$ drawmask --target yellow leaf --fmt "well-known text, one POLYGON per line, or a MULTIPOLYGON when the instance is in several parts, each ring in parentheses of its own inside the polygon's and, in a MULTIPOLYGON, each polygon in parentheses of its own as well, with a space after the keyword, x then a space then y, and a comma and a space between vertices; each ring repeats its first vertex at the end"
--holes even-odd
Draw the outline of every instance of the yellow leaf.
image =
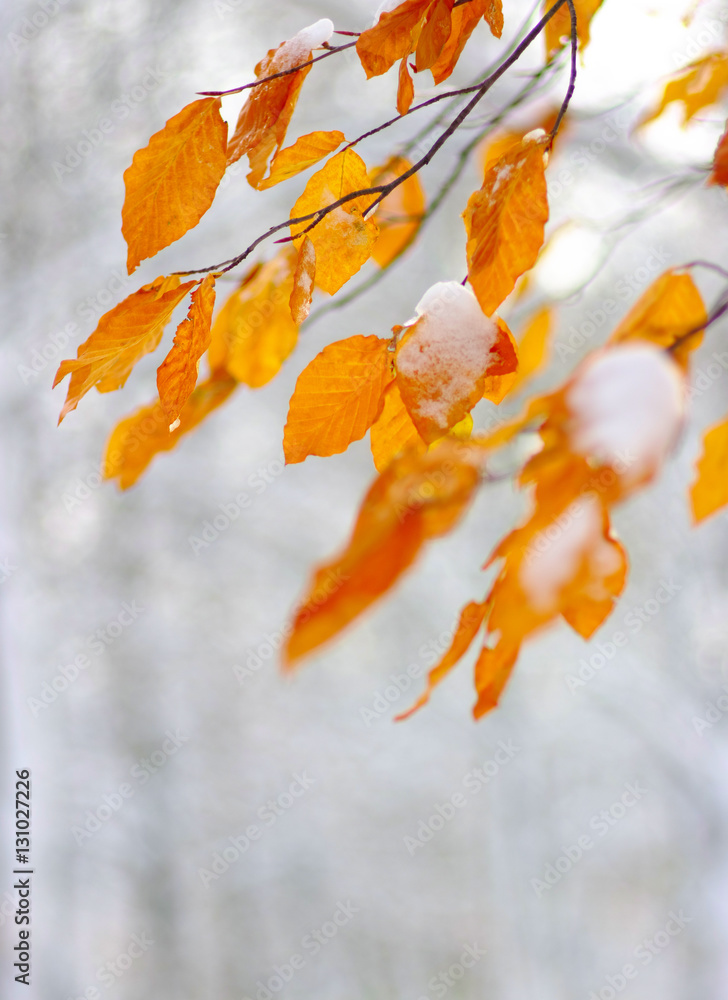
POLYGON ((345 139, 343 132, 335 131, 315 131, 299 137, 292 145, 279 151, 272 161, 269 176, 258 184, 258 190, 267 189, 300 173, 317 163, 324 157, 335 150, 345 139))
POLYGON ((384 396, 384 404, 381 414, 371 427, 370 434, 371 449, 375 467, 379 473, 383 472, 393 459, 408 449, 417 449, 421 453, 425 452, 427 446, 420 436, 404 404, 396 381, 387 386, 384 396))
POLYGON ((157 372, 157 384, 160 400, 170 423, 174 423, 195 387, 197 381, 199 361, 209 345, 211 322, 215 299, 215 275, 209 274, 192 294, 188 316, 178 327, 172 348, 157 372))
POLYGON ((152 136, 148 145, 135 154, 131 165, 124 174, 126 193, 122 214, 122 233, 128 245, 127 267, 130 275, 142 260, 151 257, 183 236, 188 230, 196 225, 211 205, 226 167, 227 127, 220 114, 220 99, 204 98, 190 104, 167 122, 163 129, 152 136))
POLYGON ((137 481, 157 453, 173 449, 181 437, 197 427, 208 414, 225 402, 236 386, 236 382, 223 372, 218 372, 196 387, 182 409, 178 425, 174 431, 170 431, 168 417, 159 401, 141 408, 118 424, 108 441, 104 461, 104 478, 111 480, 117 479, 120 489, 125 490, 137 481))
POLYGON ((728 420, 724 420, 707 431, 704 438, 702 455, 697 464, 697 476, 691 487, 690 492, 693 517, 696 523, 703 520, 728 504, 728 420))
POLYGON ((388 341, 375 337, 354 336, 326 347, 304 370, 299 377, 291 401, 284 433, 284 451, 287 464, 303 461, 308 455, 327 456, 343 452, 352 442, 362 438, 381 413, 385 388, 393 377, 388 341))
POLYGON ((294 275, 294 284, 290 299, 291 314, 295 323, 300 326, 308 317, 312 300, 316 270, 316 253, 313 244, 307 235, 300 246, 296 268, 294 275))
POLYGON ((254 388, 265 385, 275 376, 296 345, 298 336, 298 327, 292 317, 289 303, 294 285, 295 252, 289 247, 262 266, 255 266, 244 278, 238 289, 228 298, 213 325, 209 353, 210 369, 224 368, 233 378, 254 388))
POLYGON ((71 374, 67 397, 59 418, 59 422, 78 405, 81 398, 94 386, 102 393, 122 388, 134 366, 140 358, 156 349, 160 342, 164 330, 175 308, 196 283, 191 281, 170 288, 161 295, 160 288, 165 279, 160 277, 131 295, 111 310, 102 316, 96 329, 77 350, 77 359, 62 361, 55 376, 54 387, 67 375, 71 374))
MULTIPOLYGON (((568 5, 564 4, 550 20, 544 30, 547 58, 550 59, 557 51, 570 42, 571 34, 571 18, 568 5)), ((577 31, 579 48, 583 49, 589 42, 591 21, 604 0, 574 0, 577 22, 577 31)), ((544 15, 553 5, 553 0, 544 0, 543 11, 544 15)))
POLYGON ((667 83, 661 100, 654 110, 640 120, 639 128, 660 116, 669 104, 680 101, 683 105, 683 126, 687 125, 699 111, 718 102, 728 86, 728 52, 721 51, 710 54, 692 63, 679 72, 678 76, 667 83))
POLYGON ((472 195, 464 214, 467 235, 468 277, 484 312, 490 316, 513 289, 518 278, 534 264, 544 240, 544 227, 549 215, 544 170, 544 153, 547 137, 525 140, 509 149, 486 173, 482 188, 472 195))
MULTIPOLYGON (((375 213, 374 218, 379 227, 379 235, 372 252, 372 259, 382 268, 386 268, 412 244, 418 232, 425 214, 425 196, 417 174, 413 174, 399 185, 382 200, 375 213)), ((382 168, 372 171, 370 182, 376 185, 387 184, 410 169, 412 165, 408 160, 400 157, 393 157, 382 168)))
MULTIPOLYGON (((371 197, 359 197, 348 201, 329 213, 307 233, 316 249, 317 273, 317 285, 332 295, 361 268, 371 255, 373 246, 378 234, 378 227, 372 219, 363 219, 363 213, 371 202, 371 197)), ((344 196, 369 187, 366 167, 362 159, 351 149, 346 149, 332 158, 310 178, 303 193, 291 210, 291 218, 299 218, 331 205, 344 196)), ((298 237, 310 225, 310 221, 290 226, 292 237, 298 237)))
POLYGON ((548 307, 543 307, 532 316, 520 338, 518 346, 519 363, 517 375, 509 391, 513 393, 522 389, 526 383, 548 360, 550 341, 554 326, 552 309, 548 307))

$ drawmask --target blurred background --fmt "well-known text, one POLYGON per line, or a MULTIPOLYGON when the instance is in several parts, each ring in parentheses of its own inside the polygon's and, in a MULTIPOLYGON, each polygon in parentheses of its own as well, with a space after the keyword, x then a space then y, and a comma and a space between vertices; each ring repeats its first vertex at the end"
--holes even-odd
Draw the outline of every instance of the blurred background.
MULTIPOLYGON (((225 260, 290 209, 306 176, 258 194, 240 172, 225 183, 200 226, 127 279, 120 225, 124 171, 138 148, 198 92, 247 83, 263 53, 321 16, 352 32, 371 24, 377 0, 253 3, 248 0, 7 0, 2 5, 0 80, 2 315, 0 406, 3 418, 0 539, 2 814, 0 937, 6 994, 15 997, 203 1000, 488 998, 494 1000, 722 999, 728 996, 728 579, 725 513, 692 530, 685 498, 702 430, 728 409, 726 325, 714 327, 695 357, 693 415, 678 452, 657 484, 619 510, 614 521, 633 561, 629 585, 615 613, 588 645, 563 626, 527 646, 497 712, 472 722, 472 654, 410 722, 391 723, 421 690, 423 674, 445 647, 460 606, 486 592, 480 565, 526 507, 509 482, 483 490, 459 530, 433 546, 387 601, 288 679, 277 670, 281 631, 313 565, 343 545, 373 471, 367 440, 337 457, 282 469, 282 427, 297 374, 326 343, 357 333, 382 335, 407 318, 427 286, 465 274, 463 208, 482 175, 475 155, 414 248, 366 295, 311 322, 279 376, 263 390, 242 389, 175 450, 156 459, 138 486, 123 494, 98 478, 104 442, 117 420, 153 398, 160 353, 141 362, 122 393, 92 394, 56 428, 66 386, 51 391, 53 374, 113 304, 158 274, 225 260), (12 797, 16 768, 33 770, 33 984, 14 984, 12 797), (190 540, 242 491, 253 501, 213 542, 195 551, 190 540)), ((535 387, 552 387, 611 332, 601 305, 615 299, 621 316, 664 269, 700 257, 724 264, 728 247, 726 191, 703 184, 726 113, 716 106, 683 132, 677 107, 637 134, 632 125, 661 92, 654 81, 725 42, 728 8, 706 0, 686 23, 688 1, 607 0, 594 20, 570 121, 550 167, 553 238, 523 299, 502 311, 517 334, 542 302, 558 301, 557 349, 535 387)), ((349 52, 324 62, 309 74, 287 140, 319 127, 356 135, 394 113, 395 73, 368 82, 349 52)), ((459 150, 505 106, 544 62, 537 44, 489 96, 477 120, 438 155, 421 179, 431 198, 451 172, 459 150)), ((504 42, 478 28, 451 82, 465 85, 497 58, 532 8, 506 0, 504 42)), ((359 148, 369 166, 382 161, 422 125, 414 116, 359 148)), ((567 75, 559 68, 536 93, 533 114, 548 112, 563 96, 567 75)), ((698 277, 709 303, 720 289, 707 272, 698 277)), ((481 403, 475 427, 489 426, 495 409, 481 403)), ((226 98, 222 114, 233 123, 242 101, 226 98)), ((235 285, 219 282, 218 305, 235 285)), ((344 291, 375 272, 371 263, 344 291)), ((418 94, 434 93, 423 73, 418 94)))

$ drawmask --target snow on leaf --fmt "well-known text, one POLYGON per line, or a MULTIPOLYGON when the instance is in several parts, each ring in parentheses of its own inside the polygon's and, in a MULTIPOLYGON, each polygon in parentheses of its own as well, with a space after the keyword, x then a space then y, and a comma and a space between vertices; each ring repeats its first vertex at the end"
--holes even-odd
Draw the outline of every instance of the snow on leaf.
POLYGON ((720 422, 708 430, 704 437, 702 454, 696 466, 697 475, 690 489, 691 502, 693 517, 697 524, 728 504, 728 419, 720 422))
POLYGON ((728 86, 728 51, 719 51, 708 54, 680 70, 677 76, 666 84, 661 100, 654 109, 639 121, 640 128, 660 116, 669 104, 678 102, 683 104, 683 126, 687 125, 699 111, 718 102, 728 86))
MULTIPOLYGON (((307 66, 297 71, 276 78, 251 89, 239 115, 234 134, 228 143, 228 166, 247 154, 251 170, 247 179, 253 187, 258 187, 266 171, 271 154, 282 147, 288 127, 296 105, 301 87, 312 66, 307 66)), ((303 29, 292 38, 270 51, 256 67, 256 80, 261 80, 303 64, 311 59, 312 50, 320 46, 330 38, 334 28, 330 19, 324 18, 303 29)))
POLYGON ((192 293, 188 316, 178 327, 171 350, 157 371, 157 384, 160 400, 171 425, 178 418, 184 405, 194 389, 197 381, 199 361, 209 346, 211 331, 211 322, 215 299, 215 276, 210 273, 192 293))
POLYGON ((192 281, 180 284, 178 278, 171 280, 160 277, 131 295, 101 317, 96 329, 78 349, 76 360, 62 360, 55 377, 54 388, 66 375, 71 374, 67 397, 59 418, 59 423, 67 413, 75 409, 85 394, 95 386, 99 392, 109 392, 123 387, 136 363, 144 356, 156 349, 174 310, 196 282, 192 281))
POLYGON ((292 397, 284 433, 284 452, 287 464, 301 462, 309 455, 328 456, 341 453, 353 442, 361 439, 380 415, 383 404, 384 390, 393 377, 388 341, 372 336, 366 337, 358 335, 327 346, 304 370, 299 377, 292 397))
POLYGON ((153 135, 147 146, 136 152, 131 165, 124 174, 126 194, 122 212, 122 233, 128 245, 127 269, 130 275, 142 260, 151 257, 180 238, 199 221, 211 205, 226 168, 227 127, 220 114, 220 99, 204 98, 190 104, 167 122, 163 129, 153 135))
POLYGON ((544 227, 549 215, 544 168, 544 152, 547 139, 543 138, 526 138, 506 151, 487 171, 481 189, 471 196, 464 214, 467 236, 468 277, 484 312, 490 316, 513 289, 518 278, 534 264, 544 240, 544 227))
POLYGON ((296 345, 298 337, 298 327, 291 314, 290 301, 294 286, 295 253, 289 246, 262 266, 257 265, 247 273, 238 289, 227 299, 213 325, 209 353, 209 362, 212 370, 225 369, 233 378, 254 388, 267 384, 277 373, 296 345))
MULTIPOLYGON (((371 198, 359 197, 346 202, 327 214, 307 234, 315 247, 317 264, 316 277, 317 284, 322 290, 333 294, 361 268, 371 255, 379 230, 373 219, 363 219, 363 213, 370 204, 371 198)), ((341 197, 369 187, 365 162, 351 149, 346 149, 333 157, 309 179, 305 189, 291 210, 291 218, 299 218, 336 203, 341 197)), ((296 239, 310 225, 310 221, 291 225, 291 235, 296 239)))
POLYGON ((314 165, 334 150, 345 141, 345 135, 336 129, 332 131, 315 131, 299 137, 292 145, 279 151, 272 161, 269 176, 258 184, 258 190, 267 189, 300 173, 314 165))
POLYGON ((300 326, 308 316, 312 300, 316 270, 316 252, 313 244, 307 235, 300 245, 290 300, 291 315, 295 323, 300 326))

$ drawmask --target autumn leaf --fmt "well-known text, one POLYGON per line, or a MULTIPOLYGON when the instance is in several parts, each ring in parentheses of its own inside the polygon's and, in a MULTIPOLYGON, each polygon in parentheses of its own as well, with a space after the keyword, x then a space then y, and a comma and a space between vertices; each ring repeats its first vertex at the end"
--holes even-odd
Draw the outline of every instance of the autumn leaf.
MULTIPOLYGON (((564 4, 549 21, 544 30, 547 58, 549 59, 566 44, 571 40, 571 17, 568 5, 564 4)), ((579 47, 582 51, 590 41, 590 31, 592 19, 601 6, 604 0, 574 0, 574 4, 577 21, 577 32, 579 47)), ((544 0, 543 15, 553 6, 553 0, 544 0)))
MULTIPOLYGON (((410 246, 416 237, 425 215, 425 196, 417 174, 413 174, 391 191, 382 201, 375 212, 374 219, 379 228, 379 236, 374 245, 372 252, 372 258, 380 268, 386 268, 410 246)), ((401 157, 393 157, 382 167, 371 172, 370 182, 377 185, 389 183, 409 170, 413 164, 401 157)))
POLYGON ((664 273, 649 287, 611 335, 609 343, 614 344, 637 340, 645 340, 670 351, 674 359, 685 369, 691 352, 699 346, 703 338, 703 329, 707 321, 707 315, 703 299, 692 278, 688 273, 671 269, 664 273))
MULTIPOLYGON (((276 78, 252 88, 240 112, 234 134, 228 145, 228 166, 247 154, 251 170, 247 178, 252 187, 258 187, 266 171, 269 159, 274 150, 281 149, 303 83, 311 67, 307 66, 302 69, 276 78)), ((313 50, 328 40, 333 32, 333 23, 325 17, 309 26, 268 54, 255 68, 257 82, 279 73, 283 73, 309 61, 313 50)))
POLYGON ((451 34, 453 0, 433 0, 427 11, 418 37, 416 49, 416 68, 418 72, 428 69, 436 62, 451 34))
POLYGON ((514 393, 521 390, 527 382, 548 360, 550 341, 554 329, 553 310, 549 307, 542 307, 531 317, 518 342, 518 371, 514 381, 510 388, 510 392, 514 393))
POLYGON ((420 26, 433 0, 406 0, 392 10, 383 12, 374 26, 361 33, 357 41, 356 50, 368 78, 384 74, 398 61, 408 56, 414 49, 420 26))
POLYGON ((470 0, 453 8, 451 22, 451 32, 436 61, 430 66, 435 84, 441 83, 451 75, 467 42, 480 19, 484 18, 488 24, 493 35, 498 38, 502 36, 503 24, 502 0, 470 0))
POLYGON ((378 472, 383 472, 393 459, 407 450, 416 450, 423 454, 426 450, 427 446, 420 436, 404 404, 396 381, 387 386, 384 396, 384 403, 381 414, 373 424, 370 431, 370 442, 374 465, 378 472))
POLYGON ((291 315, 295 323, 300 326, 308 316, 312 300, 316 270, 316 254, 314 246, 307 235, 300 245, 290 300, 291 315))
POLYGON ((709 185, 715 185, 728 186, 728 126, 722 135, 715 152, 711 174, 708 181, 709 185))
POLYGON ((349 543, 341 555, 315 571, 306 595, 296 614, 284 654, 285 660, 289 665, 336 635, 391 587, 413 562, 425 542, 452 529, 466 511, 478 484, 479 466, 477 453, 467 445, 447 439, 425 455, 408 452, 397 458, 373 484, 363 502, 349 543))
POLYGON ((258 184, 258 190, 267 189, 300 173, 314 165, 341 145, 346 139, 342 132, 335 130, 333 131, 315 131, 299 137, 292 145, 279 151, 272 161, 269 176, 258 184))
POLYGON ((151 257, 180 238, 196 225, 211 205, 226 168, 227 126, 220 114, 220 99, 204 98, 190 104, 167 122, 163 129, 152 136, 148 145, 135 154, 131 165, 124 174, 126 193, 122 214, 122 233, 128 245, 127 269, 130 275, 142 260, 151 257))
POLYGON ((293 292, 296 255, 292 248, 286 248, 271 260, 261 266, 257 265, 246 274, 237 290, 227 299, 213 325, 209 353, 209 362, 212 370, 225 369, 233 378, 254 388, 267 384, 277 373, 296 345, 298 337, 298 327, 291 314, 290 301, 293 292))
MULTIPOLYGON (((316 283, 322 290, 333 294, 361 268, 371 255, 379 230, 373 219, 363 219, 363 213, 369 206, 371 198, 359 197, 350 200, 326 215, 307 233, 316 251, 316 283)), ((369 187, 367 171, 363 160, 350 148, 332 157, 308 182, 304 191, 291 210, 291 218, 299 218, 320 210, 336 202, 344 196, 369 187)), ((291 235, 298 238, 309 225, 310 221, 291 225, 291 235)))
POLYGON ((54 388, 66 375, 71 374, 67 397, 59 418, 59 424, 67 413, 75 409, 85 394, 95 386, 99 392, 109 392, 123 387, 135 364, 145 355, 155 350, 159 344, 164 330, 175 308, 195 284, 193 280, 180 285, 178 277, 171 285, 169 280, 160 277, 131 295, 101 317, 96 329, 78 349, 76 360, 62 360, 55 377, 54 388))
POLYGON ((496 338, 491 348, 490 358, 483 385, 483 398, 497 405, 511 392, 516 380, 520 367, 520 363, 517 346, 512 334, 506 323, 499 316, 494 317, 497 328, 496 338))
POLYGON ((690 64, 666 85, 661 99, 655 109, 642 118, 639 123, 639 128, 659 117, 670 104, 677 102, 683 104, 683 126, 687 125, 699 111, 718 102, 728 85, 728 52, 718 51, 703 57, 690 64))
POLYGON ((299 377, 291 401, 284 433, 284 451, 287 464, 301 462, 309 455, 327 456, 344 452, 351 442, 362 438, 381 413, 385 388, 393 377, 388 341, 372 336, 354 336, 326 347, 304 370, 299 377))
MULTIPOLYGON (((404 403, 419 434, 428 444, 444 435, 468 413, 483 395, 486 377, 501 358, 494 351, 498 335, 498 325, 485 316, 472 292, 457 282, 439 282, 427 291, 416 307, 417 320, 399 336, 396 354, 397 384, 404 403)), ((517 363, 513 356, 513 369, 517 363)))
POLYGON ((396 107, 400 115, 406 114, 410 108, 414 98, 414 85, 407 63, 407 56, 401 60, 400 64, 396 107))
POLYGON ((238 384, 224 372, 217 372, 196 387, 186 402, 179 416, 179 422, 174 431, 170 431, 168 415, 159 401, 143 407, 119 423, 111 435, 107 445, 103 466, 104 478, 111 480, 117 479, 120 490, 126 490, 138 480, 156 454, 173 449, 182 436, 193 430, 214 410, 225 402, 238 384))
POLYGON ((544 154, 547 141, 545 136, 525 139, 505 152, 487 171, 481 189, 472 195, 464 214, 467 236, 468 276, 483 311, 490 316, 513 289, 518 278, 534 264, 544 240, 544 227, 549 215, 544 170, 544 154))
POLYGON ((728 420, 723 420, 708 430, 704 437, 702 455, 696 466, 697 476, 690 489, 691 505, 694 520, 697 524, 728 504, 728 439, 728 420))
POLYGON ((197 381, 199 361, 209 346, 212 316, 215 299, 215 275, 209 274, 192 294, 188 317, 178 326, 172 348, 157 372, 157 384, 160 400, 171 425, 177 420, 184 405, 194 389, 197 381))

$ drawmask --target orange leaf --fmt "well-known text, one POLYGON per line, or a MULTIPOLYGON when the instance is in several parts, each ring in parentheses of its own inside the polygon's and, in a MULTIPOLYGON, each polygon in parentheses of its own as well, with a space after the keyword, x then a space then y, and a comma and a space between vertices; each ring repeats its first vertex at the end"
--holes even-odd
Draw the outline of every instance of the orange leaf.
POLYGON ((145 355, 155 350, 159 344, 164 330, 175 308, 194 285, 194 281, 169 286, 170 280, 160 277, 131 295, 101 317, 96 329, 77 350, 77 359, 62 361, 55 376, 54 387, 70 372, 71 376, 67 397, 59 418, 59 424, 68 412, 74 410, 83 396, 94 386, 101 392, 109 392, 123 387, 135 364, 145 355), (162 293, 161 286, 166 281, 167 290, 162 293))
POLYGON ((414 84, 407 65, 407 58, 405 55, 400 64, 396 107, 400 115, 406 114, 410 108, 414 98, 414 84))
POLYGON ((513 289, 518 278, 534 264, 544 240, 544 227, 549 215, 544 170, 544 149, 548 139, 544 138, 526 138, 519 144, 510 148, 486 173, 482 188, 472 195, 464 214, 467 235, 468 277, 484 312, 490 316, 513 289))
MULTIPOLYGON (((316 252, 318 286, 332 295, 361 268, 371 255, 373 246, 378 234, 378 227, 372 219, 363 219, 363 213, 372 201, 370 197, 360 197, 348 201, 327 215, 308 232, 316 252)), ((305 189, 291 211, 291 218, 302 217, 332 204, 344 196, 369 186, 366 167, 362 159, 351 149, 346 149, 333 157, 309 179, 305 189)), ((292 237, 298 237, 310 225, 310 221, 290 226, 292 237)))
MULTIPOLYGON (((568 5, 564 4, 551 19, 543 30, 548 60, 571 39, 571 19, 568 5)), ((574 0, 577 22, 577 32, 580 50, 584 48, 589 43, 591 21, 604 0, 574 0)), ((553 0, 544 0, 543 11, 544 15, 553 5, 553 0)))
POLYGON ((292 397, 284 433, 284 451, 287 464, 303 461, 308 455, 328 456, 343 452, 354 441, 361 439, 381 413, 385 388, 392 378, 389 342, 373 336, 367 337, 358 335, 327 346, 304 370, 299 377, 292 397))
POLYGON ((728 186, 728 128, 726 128, 719 142, 715 152, 712 170, 708 183, 711 185, 717 185, 728 186))
POLYGON ((491 349, 491 355, 483 389, 483 398, 487 399, 495 404, 499 404, 512 389, 520 369, 520 363, 516 343, 510 330, 505 322, 499 317, 494 317, 497 325, 497 337, 491 349))
MULTIPOLYGON (((374 218, 379 227, 380 233, 372 252, 372 259, 382 268, 386 268, 411 245, 418 232, 425 214, 425 197, 417 174, 413 174, 399 185, 382 200, 375 213, 374 218)), ((370 179, 372 184, 387 184, 410 169, 412 165, 409 161, 399 157, 393 157, 382 168, 372 171, 370 179)))
POLYGON ((289 665, 336 635, 391 587, 414 560, 425 541, 451 530, 467 509, 478 483, 479 467, 473 447, 448 439, 424 456, 408 452, 397 458, 373 484, 362 504, 352 536, 344 552, 315 572, 304 601, 298 609, 284 655, 289 665))
POLYGON ((407 56, 414 50, 421 23, 434 0, 405 0, 394 9, 383 13, 375 25, 360 35, 355 48, 368 78, 386 73, 394 63, 407 56))
POLYGON ((296 259, 293 249, 288 247, 262 266, 255 266, 244 278, 238 289, 228 298, 213 325, 209 353, 210 369, 224 368, 233 378, 254 388, 267 384, 277 373, 296 345, 298 337, 298 327, 291 315, 290 300, 294 286, 293 272, 296 259))
POLYGON ((661 100, 654 110, 639 121, 639 128, 659 117, 669 104, 679 102, 683 104, 683 126, 690 122, 699 111, 718 102, 728 85, 728 51, 713 52, 690 64, 679 72, 678 76, 667 83, 661 100))
POLYGON ((371 449, 375 467, 379 473, 383 472, 395 457, 409 449, 416 449, 423 454, 426 449, 425 443, 421 438, 404 404, 396 380, 387 387, 384 396, 384 404, 381 414, 371 427, 370 436, 371 449))
POLYGON ((316 270, 316 252, 313 244, 307 235, 300 246, 296 268, 294 275, 294 282, 290 300, 291 315, 295 323, 300 326, 308 316, 312 300, 316 270))
POLYGON ((279 151, 272 161, 269 176, 258 184, 258 190, 267 189, 300 173, 314 165, 344 142, 346 138, 342 132, 335 130, 333 131, 315 131, 299 137, 292 145, 279 151))
MULTIPOLYGON (((240 112, 234 134, 228 145, 228 165, 247 153, 251 169, 248 180, 253 187, 258 187, 265 173, 271 153, 282 146, 303 83, 311 67, 307 67, 253 87, 240 112)), ((278 73, 283 73, 309 61, 313 50, 328 40, 333 32, 333 23, 324 17, 268 53, 256 67, 256 80, 261 80, 278 73)))
POLYGON ((703 520, 728 504, 728 420, 724 420, 707 431, 704 438, 702 455, 696 466, 697 476, 691 487, 690 492, 693 517, 696 523, 703 520))
POLYGON ((437 60, 450 36, 452 24, 452 10, 453 0, 433 0, 428 10, 417 42, 416 55, 416 70, 420 72, 431 67, 437 60))
POLYGON ((142 260, 151 257, 180 238, 195 225, 210 207, 226 167, 227 127, 220 114, 220 99, 203 98, 190 104, 167 122, 163 129, 152 136, 148 146, 136 152, 131 165, 124 174, 126 193, 122 214, 122 233, 128 245, 127 269, 130 275, 142 260))
POLYGON ((192 294, 188 317, 178 326, 172 348, 157 372, 157 384, 160 400, 170 423, 174 423, 195 387, 197 381, 199 361, 209 345, 212 315, 215 299, 215 275, 209 274, 192 294))
MULTIPOLYGON (((494 352, 499 335, 497 323, 485 316, 472 292, 457 282, 439 282, 427 291, 416 308, 417 320, 405 330, 398 343, 396 355, 397 382, 403 401, 421 437, 429 443, 444 435, 467 414, 483 395, 486 378, 501 367, 501 355, 494 352)), ((512 371, 516 368, 515 353, 511 360, 512 371)))
POLYGON ((157 453, 173 449, 180 438, 198 426, 207 415, 222 404, 236 387, 236 382, 224 373, 217 373, 196 387, 182 409, 178 426, 170 432, 168 417, 159 401, 141 408, 118 424, 108 441, 104 461, 104 479, 117 479, 120 489, 125 490, 137 481, 157 453))
POLYGON ((517 376, 509 391, 513 393, 522 389, 528 380, 547 362, 549 353, 549 343, 553 330, 553 310, 548 307, 542 307, 530 319, 519 341, 518 347, 519 363, 517 376))
POLYGON ((469 38, 481 17, 487 21, 494 36, 501 38, 503 26, 502 0, 470 0, 452 9, 451 32, 435 63, 430 67, 436 84, 440 83, 450 76, 469 38))
POLYGON ((649 287, 615 330, 609 340, 610 345, 635 340, 645 340, 665 349, 670 349, 674 360, 685 370, 690 352, 699 346, 703 338, 703 327, 708 320, 703 299, 692 278, 688 273, 668 270, 649 287))

